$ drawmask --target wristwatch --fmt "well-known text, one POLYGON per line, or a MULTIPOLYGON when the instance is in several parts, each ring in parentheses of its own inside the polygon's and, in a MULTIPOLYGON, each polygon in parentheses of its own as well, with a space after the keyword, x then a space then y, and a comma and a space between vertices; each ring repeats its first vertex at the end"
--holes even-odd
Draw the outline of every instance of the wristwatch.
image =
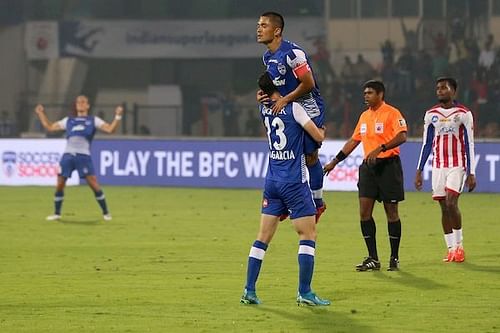
POLYGON ((382 152, 386 152, 387 150, 387 148, 385 144, 381 144, 380 147, 382 151, 382 152))

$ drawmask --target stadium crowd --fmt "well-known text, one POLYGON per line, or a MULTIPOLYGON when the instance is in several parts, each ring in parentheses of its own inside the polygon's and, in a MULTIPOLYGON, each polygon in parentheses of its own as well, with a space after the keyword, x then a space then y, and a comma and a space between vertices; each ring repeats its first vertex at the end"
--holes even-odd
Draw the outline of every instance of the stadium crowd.
POLYGON ((486 138, 498 138, 500 134, 499 122, 500 94, 500 50, 495 47, 493 36, 489 34, 483 46, 479 46, 477 39, 466 38, 461 28, 455 27, 448 40, 441 32, 432 37, 433 49, 417 49, 412 38, 406 38, 406 44, 398 55, 393 43, 389 40, 382 42, 380 48, 382 63, 375 66, 366 60, 361 53, 354 62, 350 56, 346 56, 338 74, 331 67, 325 72, 325 65, 329 63, 327 53, 319 47, 313 58, 316 71, 329 74, 317 76, 328 106, 327 119, 328 137, 346 137, 350 135, 358 115, 363 109, 359 88, 367 79, 380 78, 386 85, 388 98, 403 111, 408 122, 409 136, 418 137, 422 134, 423 116, 426 110, 436 104, 435 81, 437 77, 450 75, 457 78, 460 86, 458 97, 459 102, 470 107, 474 115, 476 136, 486 138))

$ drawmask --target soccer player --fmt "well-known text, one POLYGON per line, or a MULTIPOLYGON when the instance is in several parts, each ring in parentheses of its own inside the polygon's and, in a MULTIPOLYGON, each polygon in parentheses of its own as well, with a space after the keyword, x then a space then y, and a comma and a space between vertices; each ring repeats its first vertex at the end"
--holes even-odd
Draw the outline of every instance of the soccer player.
MULTIPOLYGON (((247 271, 247 282, 240 302, 246 304, 261 304, 256 294, 256 283, 267 248, 279 224, 279 216, 287 212, 299 237, 298 261, 299 265, 299 285, 297 299, 298 305, 323 306, 330 305, 330 301, 318 297, 311 289, 311 283, 313 274, 316 239, 315 207, 311 191, 306 179, 305 157, 303 143, 305 131, 316 141, 321 142, 324 138, 324 128, 319 129, 309 117, 303 107, 297 103, 290 103, 284 106, 275 116, 272 109, 273 104, 260 106, 260 112, 262 120, 266 128, 269 147, 269 164, 264 188, 259 232, 250 250, 247 271)), ((265 72, 259 79, 259 88, 271 97, 271 104, 278 100, 280 95, 273 83, 269 73, 265 72)))
POLYGON ((114 120, 110 124, 98 117, 89 115, 90 105, 87 96, 80 95, 76 98, 75 105, 76 115, 64 118, 56 122, 51 123, 46 116, 43 105, 39 104, 35 107, 35 112, 44 128, 49 132, 66 131, 67 143, 65 150, 60 162, 61 172, 58 176, 54 201, 55 210, 53 215, 49 215, 46 219, 50 221, 61 219, 61 210, 64 197, 64 190, 67 180, 71 175, 74 170, 78 171, 80 178, 85 179, 94 192, 97 201, 102 210, 104 220, 109 221, 113 218, 109 213, 103 191, 102 191, 95 175, 94 169, 90 154, 90 145, 97 129, 107 133, 113 133, 116 129, 122 117, 123 111, 122 106, 116 106, 114 120))
POLYGON ((384 101, 385 91, 384 84, 380 81, 372 80, 364 83, 364 99, 369 108, 362 113, 352 136, 345 144, 333 160, 324 167, 325 175, 334 169, 336 165, 342 161, 361 143, 363 144, 364 159, 359 169, 359 179, 358 183, 361 229, 369 254, 362 263, 356 265, 356 271, 380 270, 380 263, 378 257, 376 242, 376 226, 373 217, 373 211, 375 200, 383 202, 388 224, 388 230, 391 252, 388 270, 399 270, 399 247, 401 235, 401 223, 398 211, 398 202, 404 201, 403 172, 399 155, 399 146, 407 140, 407 127, 406 122, 399 110, 384 101))
MULTIPOLYGON (((288 104, 294 102, 300 103, 315 124, 319 127, 324 126, 324 103, 314 77, 309 60, 304 50, 297 45, 283 38, 284 20, 280 14, 275 12, 266 12, 261 15, 257 24, 257 41, 265 45, 268 49, 263 56, 263 62, 281 96, 274 103, 272 109, 275 114, 288 104)), ((321 144, 314 140, 310 135, 306 135, 304 141, 304 151, 306 155, 306 163, 310 177, 309 181, 317 211, 316 222, 326 208, 322 198, 323 177, 322 168, 318 155, 318 150, 321 144)), ((256 99, 260 102, 267 100, 268 96, 259 89, 256 99)), ((287 218, 285 214, 281 219, 287 218)))
POLYGON ((415 186, 417 190, 422 190, 422 171, 431 152, 433 153, 432 170, 432 198, 440 203, 442 216, 441 221, 448 252, 443 261, 448 262, 464 262, 465 256, 462 241, 462 222, 461 215, 458 205, 458 199, 464 185, 468 187, 469 192, 474 190, 476 183, 474 168, 475 162, 473 126, 473 116, 471 111, 454 100, 457 89, 457 83, 455 79, 450 77, 441 77, 436 82, 436 92, 439 103, 425 113, 424 120, 423 143, 418 163, 415 179, 415 186))

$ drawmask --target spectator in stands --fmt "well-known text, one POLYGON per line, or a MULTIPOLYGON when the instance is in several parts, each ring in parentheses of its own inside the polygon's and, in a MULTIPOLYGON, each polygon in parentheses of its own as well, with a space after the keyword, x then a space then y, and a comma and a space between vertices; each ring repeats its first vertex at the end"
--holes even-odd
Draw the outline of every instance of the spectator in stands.
POLYGON ((257 117, 255 111, 250 109, 248 113, 247 111, 248 117, 245 124, 245 135, 251 137, 257 137, 261 136, 263 127, 262 124, 261 120, 257 117))
POLYGON ((415 30, 409 29, 406 26, 402 17, 400 19, 402 31, 404 36, 405 42, 405 48, 409 48, 411 53, 416 53, 416 52, 419 48, 419 42, 418 37, 420 30, 422 26, 422 21, 419 21, 415 30))
POLYGON ((414 82, 415 61, 414 57, 410 48, 406 47, 403 50, 402 54, 397 61, 396 66, 398 73, 398 89, 400 93, 409 94, 413 90, 414 82))
POLYGON ((495 61, 496 53, 494 49, 493 48, 493 39, 492 35, 489 35, 489 37, 485 43, 484 48, 480 53, 479 58, 479 65, 489 70, 495 61))
POLYGON ((444 35, 441 31, 435 36, 431 34, 431 37, 434 43, 434 50, 436 54, 447 54, 448 52, 448 43, 444 35))
POLYGON ((316 66, 314 67, 318 69, 316 72, 318 76, 318 84, 321 86, 325 85, 325 86, 333 81, 335 77, 335 73, 330 63, 330 54, 326 45, 325 39, 322 37, 318 37, 314 43, 316 47, 316 52, 311 56, 312 60, 316 66))
POLYGON ((394 53, 395 51, 393 43, 388 39, 386 39, 384 43, 381 46, 381 50, 383 61, 383 65, 384 67, 390 64, 391 66, 394 62, 394 53))
POLYGON ((375 71, 371 64, 365 60, 362 54, 358 54, 357 59, 357 61, 354 67, 354 75, 357 83, 360 84, 365 81, 369 79, 374 77, 376 72, 375 71))
POLYGON ((10 137, 14 136, 15 130, 14 122, 10 119, 8 111, 4 110, 1 111, 0 122, 0 137, 10 137))

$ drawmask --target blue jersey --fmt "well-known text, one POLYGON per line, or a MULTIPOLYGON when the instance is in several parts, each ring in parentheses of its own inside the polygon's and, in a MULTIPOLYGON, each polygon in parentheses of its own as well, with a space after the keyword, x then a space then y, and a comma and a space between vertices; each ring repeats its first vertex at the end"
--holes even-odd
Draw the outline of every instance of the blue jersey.
POLYGON ((303 107, 297 103, 288 103, 276 116, 272 114, 272 109, 265 105, 260 105, 260 113, 263 121, 266 128, 270 153, 269 154, 269 164, 267 172, 266 179, 286 183, 303 183, 307 181, 307 177, 304 150, 304 140, 305 132, 303 127, 310 119, 303 107))
POLYGON ((101 127, 104 123, 104 121, 98 117, 90 116, 85 116, 81 117, 66 117, 58 122, 61 127, 66 130, 67 143, 65 153, 90 155, 90 145, 94 137, 97 128, 101 127))
MULTIPOLYGON (((296 89, 300 82, 298 78, 303 71, 312 71, 309 60, 304 50, 294 43, 286 40, 283 40, 279 48, 273 53, 268 50, 263 54, 263 61, 268 73, 270 74, 274 84, 278 89, 281 95, 284 96, 296 89)), ((321 119, 319 123, 315 120, 316 125, 322 125, 324 114, 324 102, 319 90, 317 83, 311 92, 295 100, 302 105, 311 119, 315 118, 321 115, 321 119)))

